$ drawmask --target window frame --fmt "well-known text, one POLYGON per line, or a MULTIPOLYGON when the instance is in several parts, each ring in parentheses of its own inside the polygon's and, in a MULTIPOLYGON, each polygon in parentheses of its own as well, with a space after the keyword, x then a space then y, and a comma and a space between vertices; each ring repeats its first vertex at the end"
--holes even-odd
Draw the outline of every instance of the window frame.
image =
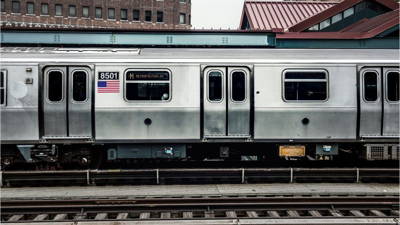
POLYGON ((152 23, 153 22, 152 19, 152 11, 150 10, 146 10, 145 13, 145 21, 144 22, 152 23), (147 15, 146 15, 149 11, 150 13, 150 20, 147 20, 147 15))
POLYGON ((41 7, 40 14, 42 16, 49 16, 49 4, 47 3, 41 3, 41 7), (43 6, 47 6, 47 14, 43 14, 43 6))
POLYGON ((388 97, 389 95, 388 81, 388 77, 389 73, 393 72, 398 73, 399 73, 399 77, 400 76, 400 72, 399 70, 391 69, 389 70, 387 70, 385 74, 385 98, 388 103, 393 104, 399 104, 400 102, 400 98, 399 101, 390 101, 388 97))
POLYGON ((128 10, 126 9, 120 9, 120 20, 123 21, 128 21, 128 10), (126 16, 124 20, 122 17, 122 13, 124 10, 126 14, 125 13, 126 16))
POLYGON ((216 69, 212 69, 207 72, 207 81, 206 79, 207 85, 207 98, 208 102, 213 103, 220 103, 224 101, 226 93, 225 87, 226 85, 226 80, 225 75, 222 70, 216 69), (208 75, 213 72, 219 72, 221 75, 222 82, 221 83, 222 88, 221 89, 222 94, 221 96, 221 100, 217 101, 213 100, 210 100, 210 88, 209 86, 210 82, 209 80, 210 76, 208 75))
POLYGON ((26 5, 26 15, 35 15, 35 3, 33 2, 27 2, 26 5), (28 10, 29 9, 28 5, 31 4, 33 5, 33 13, 29 13, 28 10))
POLYGON ((68 13, 68 17, 72 18, 76 18, 77 16, 77 9, 76 5, 69 5, 68 10, 69 8, 68 13), (72 17, 71 14, 71 9, 74 9, 74 14, 72 17))
POLYGON ((16 14, 20 14, 21 12, 21 5, 20 1, 12 1, 11 9, 11 13, 16 14), (17 3, 18 5, 18 12, 14 12, 14 3, 17 3))
POLYGON ((172 93, 172 72, 168 69, 162 69, 156 68, 158 69, 140 68, 129 68, 124 71, 124 75, 123 82, 124 82, 123 87, 123 96, 125 101, 131 103, 167 103, 171 101, 173 96, 172 93), (127 83, 160 83, 169 84, 169 99, 167 100, 128 100, 127 97, 126 93, 127 89, 127 83), (153 71, 167 72, 169 75, 169 79, 168 81, 156 80, 158 81, 152 80, 148 80, 128 81, 126 80, 126 76, 128 72, 132 72, 133 71, 144 71, 155 72, 153 71))
POLYGON ((5 4, 5 0, 1 0, 1 13, 6 13, 5 4))
POLYGON ((55 17, 62 17, 63 15, 63 9, 62 4, 55 4, 55 17), (57 15, 57 6, 61 6, 61 15, 57 15))
POLYGON ((381 88, 380 79, 380 73, 378 71, 369 69, 371 70, 364 70, 362 74, 362 97, 364 102, 367 103, 375 103, 380 101, 381 97, 380 98, 381 94, 380 86, 381 88), (377 99, 374 101, 367 101, 365 98, 365 74, 370 72, 375 73, 377 76, 377 99))
POLYGON ((115 8, 108 8, 107 13, 107 19, 110 20, 116 20, 116 13, 115 8), (113 18, 110 18, 110 12, 113 11, 113 18))
POLYGON ((1 97, 4 97, 4 103, 2 104, 0 104, 1 107, 3 107, 7 105, 7 73, 8 75, 7 70, 3 69, 5 70, 1 70, 0 73, 1 71, 4 75, 3 82, 4 96, 1 97))
POLYGON ((71 78, 72 82, 71 86, 71 101, 76 104, 82 104, 86 103, 89 99, 90 92, 89 87, 89 72, 88 74, 87 70, 81 69, 76 69, 71 72, 71 78), (77 72, 84 72, 86 75, 86 99, 83 101, 76 101, 73 96, 74 92, 74 73, 77 72))
POLYGON ((46 76, 46 94, 45 92, 46 97, 46 101, 50 104, 59 104, 63 102, 65 98, 64 94, 65 90, 65 76, 66 76, 63 70, 59 69, 51 69, 47 71, 46 76), (62 80, 63 84, 62 85, 61 96, 61 100, 59 101, 51 101, 49 98, 49 74, 52 72, 60 72, 62 75, 62 80))
POLYGON ((132 17, 132 21, 135 22, 140 22, 140 10, 137 10, 134 9, 132 12, 133 12, 132 17), (135 20, 135 12, 137 11, 138 15, 138 20, 135 20))
POLYGON ((102 14, 103 8, 101 7, 95 7, 95 13, 94 18, 100 20, 98 19, 103 19, 103 12, 102 14), (97 10, 100 9, 100 17, 97 17, 97 10))
POLYGON ((88 6, 82 6, 82 14, 81 18, 85 19, 89 19, 90 17, 90 7, 88 6), (84 16, 84 10, 86 7, 88 11, 87 12, 87 16, 84 16))
POLYGON ((157 21, 155 22, 160 23, 164 23, 164 15, 163 11, 157 11, 157 21), (162 22, 158 21, 159 17, 159 14, 161 14, 161 21, 162 22))
POLYGON ((323 103, 327 102, 330 98, 329 79, 329 74, 327 70, 323 69, 285 69, 282 73, 282 98, 284 102, 289 103, 323 103), (285 87, 285 82, 326 82, 326 99, 322 100, 287 100, 285 97, 286 92, 285 87), (325 79, 287 79, 286 80, 285 75, 291 72, 305 72, 316 73, 320 72, 325 73, 325 79))
POLYGON ((246 71, 241 69, 235 69, 231 71, 230 76, 230 100, 235 103, 242 103, 246 102, 248 97, 247 94, 248 90, 246 89, 248 88, 247 75, 246 71), (244 78, 244 92, 245 96, 244 100, 240 101, 235 101, 233 98, 233 85, 232 87, 233 79, 233 73, 235 72, 241 72, 245 75, 244 78))
POLYGON ((184 13, 180 13, 179 16, 179 24, 182 25, 186 25, 186 14, 184 13), (183 23, 181 23, 181 18, 182 14, 184 19, 183 23))

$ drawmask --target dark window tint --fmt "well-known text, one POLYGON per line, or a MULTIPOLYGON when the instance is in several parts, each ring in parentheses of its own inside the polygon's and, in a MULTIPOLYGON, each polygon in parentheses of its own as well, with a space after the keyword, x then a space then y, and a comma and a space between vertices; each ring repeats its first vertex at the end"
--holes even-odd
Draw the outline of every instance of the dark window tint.
POLYGON ((41 5, 41 14, 44 15, 48 15, 49 14, 48 11, 48 5, 49 4, 43 3, 41 5))
POLYGON ((235 101, 244 101, 245 99, 245 74, 242 72, 234 72, 232 75, 232 100, 235 101))
POLYGON ((288 100, 326 100, 327 98, 327 91, 326 82, 285 82, 285 99, 288 100))
POLYGON ((139 10, 134 10, 133 13, 133 21, 139 21, 139 10))
POLYGON ((20 2, 13 1, 12 4, 12 13, 20 13, 20 2))
POLYGON ((399 101, 399 79, 400 75, 399 72, 389 72, 387 76, 387 97, 389 101, 399 101))
POLYGON ((70 5, 69 8, 69 16, 72 17, 76 17, 76 6, 70 5))
POLYGON ((121 9, 121 20, 127 20, 127 10, 125 9, 121 9))
POLYGON ((146 11, 145 14, 145 21, 149 22, 153 21, 151 19, 151 11, 146 11))
POLYGON ((287 72, 285 75, 285 79, 326 79, 326 74, 322 72, 287 72))
POLYGON ((223 89, 222 74, 219 72, 210 72, 209 75, 209 100, 212 101, 221 101, 222 99, 222 87, 223 89))
POLYGON ((48 99, 51 101, 55 101, 57 102, 62 100, 62 96, 63 80, 63 74, 59 71, 51 71, 48 75, 48 99))
POLYGON ((163 22, 163 12, 157 12, 157 22, 163 22))
POLYGON ((378 97, 378 92, 377 94, 378 89, 377 84, 378 79, 378 75, 374 72, 366 72, 364 75, 364 95, 365 101, 376 101, 378 97))
POLYGON ((127 100, 169 100, 170 97, 169 92, 169 84, 167 83, 127 83, 126 86, 126 96, 127 100))
POLYGON ((2 106, 5 102, 5 95, 4 95, 5 93, 4 82, 5 84, 4 79, 4 74, 5 73, 1 72, 1 82, 0 91, 1 97, 0 95, 1 103, 0 103, 2 106))
POLYGON ((73 73, 73 100, 76 101, 85 101, 87 98, 87 74, 84 72, 82 71, 78 71, 73 73))
POLYGON ((95 8, 95 18, 102 18, 102 8, 95 8))
POLYGON ((27 5, 27 14, 34 14, 34 3, 30 2, 28 2, 27 5))
POLYGON ((84 18, 88 18, 89 16, 89 7, 87 7, 83 6, 82 9, 82 17, 84 18))
POLYGON ((62 5, 57 4, 56 6, 55 4, 55 15, 58 16, 62 16, 62 5))
POLYGON ((3 0, 1 0, 1 12, 5 12, 5 1, 3 0))
POLYGON ((111 8, 109 9, 108 10, 108 19, 115 19, 115 9, 111 8))

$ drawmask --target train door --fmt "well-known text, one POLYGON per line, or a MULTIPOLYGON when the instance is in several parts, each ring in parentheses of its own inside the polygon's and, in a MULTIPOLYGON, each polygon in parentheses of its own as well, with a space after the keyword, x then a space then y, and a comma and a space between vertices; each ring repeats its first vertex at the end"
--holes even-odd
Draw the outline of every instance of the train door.
POLYGON ((400 74, 398 68, 383 68, 383 86, 384 90, 383 97, 384 95, 383 108, 383 121, 382 136, 399 136, 399 86, 400 88, 399 80, 400 74))
POLYGON ((43 96, 43 109, 44 131, 44 138, 92 138, 92 95, 91 91, 92 75, 91 77, 92 71, 87 67, 49 67, 44 70, 43 96))
POLYGON ((204 95, 203 99, 204 105, 204 116, 203 120, 204 128, 204 138, 219 138, 223 137, 232 138, 250 138, 250 111, 251 103, 250 86, 250 70, 245 67, 207 67, 204 71, 204 95))
POLYGON ((399 70, 392 68, 370 67, 361 70, 360 77, 360 121, 360 137, 366 137, 399 136, 399 70))

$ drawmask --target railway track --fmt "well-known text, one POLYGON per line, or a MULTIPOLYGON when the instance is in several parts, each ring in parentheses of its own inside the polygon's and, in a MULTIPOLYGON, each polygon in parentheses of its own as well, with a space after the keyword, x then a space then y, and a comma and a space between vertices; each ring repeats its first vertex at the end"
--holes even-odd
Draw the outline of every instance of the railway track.
POLYGON ((63 222, 63 224, 105 224, 173 224, 294 224, 398 224, 399 210, 399 195, 381 196, 337 196, 331 195, 329 196, 234 196, 215 196, 168 198, 94 199, 50 199, 28 200, 4 200, 0 203, 2 208, 1 221, 5 224, 15 223, 22 224, 57 224, 63 222))
POLYGON ((5 171, 1 172, 1 185, 6 187, 15 186, 58 186, 87 185, 132 184, 136 185, 141 184, 204 184, 227 183, 267 183, 272 182, 279 183, 341 182, 390 182, 399 183, 399 168, 230 168, 214 168, 188 169, 180 168, 178 169, 123 169, 101 170, 74 170, 52 171, 5 171))

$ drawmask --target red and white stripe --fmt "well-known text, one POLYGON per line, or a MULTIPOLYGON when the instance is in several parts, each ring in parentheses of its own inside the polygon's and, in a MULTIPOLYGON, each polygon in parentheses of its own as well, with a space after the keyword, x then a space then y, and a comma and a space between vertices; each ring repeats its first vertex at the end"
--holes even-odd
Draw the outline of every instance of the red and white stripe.
POLYGON ((107 87, 98 87, 98 93, 119 93, 120 88, 120 84, 119 80, 114 80, 116 81, 112 80, 114 81, 106 81, 107 85, 107 87))

